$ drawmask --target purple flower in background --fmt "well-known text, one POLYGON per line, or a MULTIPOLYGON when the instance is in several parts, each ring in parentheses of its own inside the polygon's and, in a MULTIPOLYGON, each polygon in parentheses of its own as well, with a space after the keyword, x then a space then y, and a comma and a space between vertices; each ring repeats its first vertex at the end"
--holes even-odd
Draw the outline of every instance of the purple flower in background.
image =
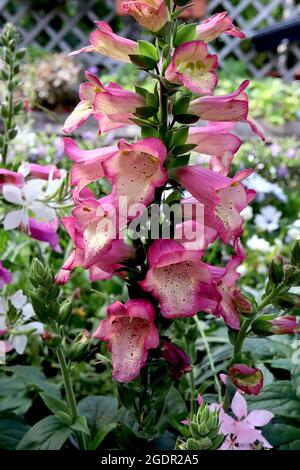
POLYGON ((0 289, 2 289, 3 288, 5 284, 10 284, 12 281, 12 274, 10 271, 3 267, 1 260, 0 263, 0 289))
POLYGON ((282 166, 279 166, 277 170, 277 174, 278 178, 285 178, 288 174, 288 170, 285 166, 281 165, 282 166))
POLYGON ((281 150, 281 148, 278 144, 274 143, 276 144, 272 144, 270 148, 271 152, 273 157, 277 157, 279 154, 281 150))
POLYGON ((56 160, 59 161, 60 161, 64 154, 64 144, 62 139, 60 138, 56 138, 54 142, 54 144, 56 151, 56 160))
POLYGON ((93 65, 91 66, 87 69, 90 73, 97 74, 99 70, 97 66, 93 65))
POLYGON ((296 153, 296 149, 294 147, 290 147, 287 152, 287 156, 289 159, 293 159, 295 157, 296 153))
POLYGON ((87 131, 83 131, 82 134, 82 138, 85 140, 94 140, 94 133, 88 130, 87 131))

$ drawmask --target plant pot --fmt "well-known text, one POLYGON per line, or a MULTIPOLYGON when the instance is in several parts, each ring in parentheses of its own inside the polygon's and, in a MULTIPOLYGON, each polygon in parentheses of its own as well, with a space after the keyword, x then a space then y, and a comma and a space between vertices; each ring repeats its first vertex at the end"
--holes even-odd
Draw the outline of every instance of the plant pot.
MULTIPOLYGON (((198 19, 203 17, 205 13, 206 9, 207 0, 197 0, 197 5, 192 6, 182 13, 181 17, 184 18, 193 18, 198 19)), ((115 0, 116 6, 116 12, 119 16, 124 14, 121 9, 121 5, 126 0, 115 0)))

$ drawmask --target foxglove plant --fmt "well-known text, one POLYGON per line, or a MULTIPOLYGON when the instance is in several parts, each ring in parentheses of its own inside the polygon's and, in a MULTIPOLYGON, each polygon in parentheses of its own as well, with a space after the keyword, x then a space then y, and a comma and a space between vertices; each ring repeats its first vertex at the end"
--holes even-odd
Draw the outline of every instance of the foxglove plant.
MULTIPOLYGON (((90 45, 74 53, 99 53, 124 62, 132 62, 137 68, 146 72, 151 80, 151 88, 136 87, 135 92, 123 89, 116 83, 103 84, 97 76, 87 71, 87 81, 80 86, 80 102, 64 124, 66 135, 76 130, 91 116, 98 121, 100 133, 134 122, 141 134, 134 142, 119 141, 115 146, 83 151, 70 136, 64 138, 65 152, 73 162, 70 177, 74 207, 71 214, 61 220, 73 243, 73 250, 56 277, 57 284, 68 283, 73 269, 80 266, 89 271, 91 280, 108 279, 115 275, 123 279, 128 288, 128 301, 124 303, 117 301, 107 308, 107 318, 101 320, 92 337, 106 342, 110 351, 114 379, 119 383, 119 400, 135 417, 140 434, 147 439, 153 439, 165 405, 165 397, 172 384, 190 371, 191 389, 191 436, 178 447, 192 450, 216 448, 224 441, 219 436, 220 424, 225 425, 216 411, 211 413, 204 407, 195 415, 196 393, 191 362, 187 353, 194 357, 190 317, 194 317, 197 328, 197 313, 223 318, 233 350, 226 381, 226 390, 219 405, 226 414, 236 388, 248 394, 258 394, 263 385, 263 374, 243 352, 244 341, 248 335, 282 334, 297 331, 296 320, 289 315, 266 317, 262 311, 271 304, 283 309, 299 304, 299 296, 290 292, 291 287, 300 283, 300 243, 295 243, 289 265, 282 259, 273 260, 265 293, 259 303, 246 297, 237 284, 239 277, 238 268, 246 257, 241 242, 244 220, 241 214, 256 195, 243 183, 253 171, 245 168, 232 175, 231 163, 242 142, 233 132, 236 121, 246 123, 263 140, 265 135, 249 115, 248 97, 245 91, 250 81, 245 81, 230 95, 214 95, 217 85, 217 56, 209 54, 207 44, 223 33, 243 38, 244 34, 234 26, 226 12, 218 14, 200 24, 179 24, 178 17, 190 1, 151 0, 145 1, 124 1, 122 8, 153 34, 154 43, 143 41, 136 42, 118 37, 105 22, 98 22, 96 31, 90 34, 90 45), (206 261, 206 251, 216 241, 228 248, 232 258, 222 265, 213 266, 206 261), (186 319, 187 329, 183 332, 184 348, 179 348, 170 336, 170 326, 178 317, 186 319), (111 185, 111 193, 98 199, 89 185, 105 177, 111 185), (192 164, 193 150, 210 156, 209 168, 192 164)), ((56 348, 64 377, 73 425, 78 418, 69 372, 62 356, 62 339, 57 324, 60 320, 51 321, 51 303, 59 319, 55 288, 48 292, 47 309, 40 301, 38 292, 50 287, 36 271, 43 269, 35 263, 32 276, 35 289, 31 298, 36 313, 50 328, 45 340, 56 348)), ((244 400, 237 395, 232 405, 238 424, 230 416, 230 434, 237 445, 256 441, 268 446, 254 426, 268 422, 271 415, 262 420, 248 420, 244 400), (240 439, 242 426, 253 433, 246 442, 240 439), (242 403, 245 413, 237 411, 238 400, 242 403)), ((86 340, 80 339, 80 353, 86 340)))

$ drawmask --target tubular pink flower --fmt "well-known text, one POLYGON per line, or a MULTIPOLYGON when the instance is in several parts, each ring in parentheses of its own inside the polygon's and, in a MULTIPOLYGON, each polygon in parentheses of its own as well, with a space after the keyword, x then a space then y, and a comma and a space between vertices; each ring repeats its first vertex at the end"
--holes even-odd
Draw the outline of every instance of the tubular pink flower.
POLYGON ((167 181, 168 177, 167 171, 162 166, 166 158, 167 152, 166 148, 160 139, 150 137, 129 145, 122 139, 118 144, 119 151, 103 161, 102 165, 104 170, 105 175, 111 183, 113 188, 111 196, 116 205, 118 205, 120 197, 126 197, 128 210, 133 204, 140 203, 146 205, 151 203, 154 196, 155 188, 161 186, 167 181))
MULTIPOLYGON (((122 270, 120 269, 126 266, 122 263, 126 260, 128 261, 134 257, 135 251, 133 247, 127 244, 122 240, 114 240, 112 242, 111 249, 101 257, 100 261, 98 262, 90 268, 90 280, 93 282, 100 280, 109 279, 115 274, 116 270, 122 270)), ((122 271, 119 271, 121 276, 122 271)))
POLYGON ((228 16, 228 12, 224 11, 226 12, 218 13, 209 18, 196 27, 196 35, 197 39, 207 42, 211 41, 219 37, 222 33, 240 38, 241 39, 245 38, 245 34, 240 30, 234 26, 232 19, 228 16))
POLYGON ((156 32, 161 30, 164 26, 168 19, 168 15, 164 0, 133 0, 129 1, 125 1, 121 7, 124 13, 130 15, 142 26, 150 31, 156 32))
POLYGON ((210 163, 210 169, 218 173, 225 175, 229 174, 231 163, 235 154, 240 148, 242 142, 236 135, 230 132, 234 125, 231 123, 209 123, 209 125, 204 127, 192 127, 189 132, 187 143, 197 145, 193 151, 212 156, 210 163))
POLYGON ((145 365, 147 358, 149 349, 157 348, 159 343, 159 337, 157 329, 154 323, 155 313, 153 306, 148 300, 138 299, 127 301, 124 305, 120 302, 116 302, 108 308, 108 318, 101 321, 93 336, 98 339, 106 341, 112 354, 113 376, 118 382, 128 382, 133 380, 139 375, 141 368, 145 365))
POLYGON ((58 179, 61 177, 61 173, 59 169, 54 165, 41 165, 33 163, 29 163, 29 173, 32 177, 45 180, 48 180, 51 174, 53 179, 58 179))
POLYGON ((12 281, 13 277, 11 272, 4 267, 1 260, 0 261, 0 289, 4 289, 3 288, 5 284, 10 284, 12 281))
POLYGON ((29 218, 29 231, 28 233, 31 238, 41 241, 47 242, 52 247, 54 251, 58 252, 62 251, 59 245, 59 240, 57 232, 59 225, 58 218, 50 222, 42 222, 37 220, 33 218, 29 218))
POLYGON ((201 97, 191 102, 189 109, 189 113, 193 114, 204 120, 210 121, 231 122, 244 122, 249 124, 253 132, 257 134, 262 140, 266 140, 262 131, 258 126, 258 125, 248 114, 249 109, 248 104, 248 97, 245 91, 250 82, 246 79, 236 91, 228 95, 214 96, 207 96, 201 97))
POLYGON ((22 187, 24 184, 24 177, 21 173, 17 173, 3 168, 0 168, 0 192, 5 184, 10 184, 14 185, 18 187, 22 187))
POLYGON ((201 260, 201 253, 198 251, 187 250, 178 242, 174 240, 161 239, 154 242, 151 246, 148 252, 148 261, 150 266, 145 279, 139 283, 145 291, 150 292, 160 302, 160 310, 163 316, 167 318, 188 317, 195 315, 200 311, 204 311, 208 313, 214 313, 218 308, 218 303, 221 298, 215 287, 212 283, 212 277, 207 266, 201 260))
POLYGON ((246 187, 240 182, 251 174, 253 170, 244 170, 237 173, 234 178, 229 178, 198 166, 188 166, 177 171, 177 175, 182 185, 201 203, 205 205, 205 223, 210 226, 216 227, 219 235, 224 243, 228 243, 241 236, 244 221, 240 213, 252 200, 255 196, 255 191, 244 188, 246 187))
POLYGON ((241 390, 247 394, 254 395, 258 395, 263 387, 263 375, 261 370, 257 368, 250 367, 245 364, 234 364, 229 370, 229 376, 233 384, 241 390))
POLYGON ((296 333, 300 334, 300 325, 297 321, 296 317, 293 315, 286 315, 279 317, 275 318, 270 321, 271 325, 272 325, 270 331, 275 334, 291 334, 296 333))
POLYGON ((237 288, 236 283, 240 276, 235 269, 240 265, 242 261, 241 257, 234 256, 227 264, 225 268, 212 266, 208 266, 217 289, 222 297, 219 313, 224 319, 226 323, 230 328, 238 330, 240 329, 240 312, 247 312, 252 309, 252 306, 248 300, 242 295, 241 291, 237 288))
POLYGON ((169 373, 172 379, 176 381, 180 379, 185 372, 189 372, 192 368, 189 357, 182 349, 166 340, 164 340, 162 349, 163 349, 162 357, 164 358, 168 365, 169 373))
POLYGON ((214 70, 218 65, 217 56, 208 54, 208 49, 206 44, 201 41, 192 41, 180 45, 175 51, 171 62, 166 71, 166 78, 169 82, 182 85, 194 92, 194 93, 212 95, 218 81, 218 78, 214 70))
POLYGON ((71 53, 68 55, 76 55, 83 52, 94 52, 99 53, 116 60, 129 63, 131 62, 129 56, 131 54, 138 54, 138 47, 137 43, 133 41, 119 36, 114 33, 109 24, 103 21, 101 22, 97 21, 96 24, 98 29, 90 34, 90 45, 78 50, 71 53))

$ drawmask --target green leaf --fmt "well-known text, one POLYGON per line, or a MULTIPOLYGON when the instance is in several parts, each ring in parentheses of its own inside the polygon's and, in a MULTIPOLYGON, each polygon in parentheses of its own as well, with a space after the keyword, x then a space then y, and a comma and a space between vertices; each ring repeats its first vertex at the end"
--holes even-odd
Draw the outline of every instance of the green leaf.
POLYGON ((152 93, 148 92, 146 98, 147 105, 150 106, 157 108, 159 107, 159 99, 157 94, 152 93))
POLYGON ((135 87, 135 92, 141 96, 145 98, 146 98, 147 94, 148 94, 148 90, 142 87, 136 86, 135 87))
POLYGON ((146 107, 141 107, 136 109, 135 114, 138 118, 145 119, 149 118, 155 115, 157 112, 158 111, 156 107, 148 106, 146 107))
POLYGON ((192 144, 186 144, 174 148, 173 153, 173 155, 178 156, 188 153, 196 147, 198 145, 192 144))
POLYGON ((300 420, 300 401, 297 397, 290 381, 274 381, 272 384, 265 386, 258 396, 254 397, 249 397, 248 401, 250 409, 262 409, 270 411, 278 416, 300 420))
POLYGON ((73 425, 71 427, 73 430, 82 432, 86 434, 90 434, 90 431, 88 426, 87 419, 85 416, 78 416, 75 421, 73 425))
POLYGON ((184 94, 178 99, 176 101, 173 106, 173 114, 174 116, 184 114, 187 112, 190 104, 191 96, 190 94, 184 94))
POLYGON ((87 419, 88 426, 91 432, 92 436, 96 435, 101 426, 113 422, 117 414, 118 406, 118 402, 116 398, 111 396, 90 396, 81 400, 78 405, 78 410, 79 414, 86 417, 87 419))
POLYGON ((186 42, 189 42, 194 40, 196 35, 196 24, 185 24, 178 28, 178 30, 175 38, 174 45, 177 47, 182 44, 186 42))
POLYGON ((300 365, 293 365, 291 372, 292 385, 296 395, 299 400, 300 400, 300 365))
POLYGON ((139 51, 141 55, 149 57, 156 61, 156 64, 159 60, 159 55, 157 50, 155 46, 149 42, 141 40, 138 41, 139 51))
POLYGON ((70 428, 62 423, 57 417, 53 416, 48 416, 34 425, 25 435, 19 444, 17 448, 19 450, 58 450, 62 447, 69 436, 71 432, 70 428))
POLYGON ((25 386, 29 387, 33 387, 50 395, 59 397, 59 392, 57 387, 52 384, 48 383, 45 376, 41 370, 36 367, 32 366, 25 366, 18 365, 14 366, 6 367, 1 368, 6 371, 17 374, 23 381, 25 386))
POLYGON ((98 448, 101 443, 109 433, 117 427, 117 423, 111 422, 113 423, 107 423, 100 426, 95 437, 92 442, 92 449, 95 450, 98 448))
POLYGON ((186 418, 188 414, 188 410, 185 402, 182 396, 178 390, 173 386, 170 389, 166 398, 166 415, 170 421, 172 425, 176 428, 180 425, 181 421, 186 418))
POLYGON ((169 168, 176 168, 189 165, 188 164, 190 159, 190 154, 186 154, 188 155, 183 155, 173 159, 169 162, 168 167, 169 168))
POLYGON ((70 417, 70 414, 69 409, 65 402, 61 400, 54 396, 41 392, 40 395, 45 404, 50 411, 55 415, 59 412, 63 412, 64 413, 70 417))
POLYGON ((32 399, 27 396, 28 391, 24 386, 23 380, 16 376, 10 377, 3 375, 0 379, 0 411, 10 411, 17 415, 23 415, 27 412, 30 407, 32 403, 32 399))
POLYGON ((155 69, 156 65, 157 65, 157 61, 151 58, 144 55, 130 54, 129 57, 132 63, 138 67, 139 68, 145 70, 150 70, 155 69))
POLYGON ((29 426, 23 422, 19 420, 15 419, 0 419, 0 449, 11 450, 15 450, 17 446, 25 434, 28 430, 29 426))
POLYGON ((185 144, 187 140, 189 132, 189 128, 188 127, 184 127, 179 129, 174 132, 173 142, 174 146, 180 146, 185 144))
POLYGON ((177 122, 178 122, 182 124, 192 124, 196 123, 199 119, 199 117, 191 114, 179 114, 175 116, 174 116, 177 122))
POLYGON ((263 432, 264 436, 274 447, 278 447, 279 450, 300 450, 300 428, 293 425, 282 420, 276 422, 272 422, 263 428, 263 432))
POLYGON ((142 138, 153 137, 159 138, 159 134, 158 131, 151 127, 145 126, 144 125, 141 129, 141 132, 142 138))

